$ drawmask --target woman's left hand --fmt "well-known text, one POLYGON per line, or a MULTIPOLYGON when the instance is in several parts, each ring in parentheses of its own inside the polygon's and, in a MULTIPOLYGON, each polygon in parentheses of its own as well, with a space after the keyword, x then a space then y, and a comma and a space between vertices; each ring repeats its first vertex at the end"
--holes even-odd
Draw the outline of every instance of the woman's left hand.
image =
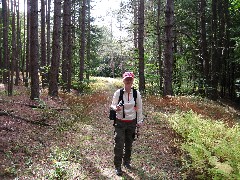
POLYGON ((135 125, 139 128, 143 126, 143 123, 138 123, 135 125))

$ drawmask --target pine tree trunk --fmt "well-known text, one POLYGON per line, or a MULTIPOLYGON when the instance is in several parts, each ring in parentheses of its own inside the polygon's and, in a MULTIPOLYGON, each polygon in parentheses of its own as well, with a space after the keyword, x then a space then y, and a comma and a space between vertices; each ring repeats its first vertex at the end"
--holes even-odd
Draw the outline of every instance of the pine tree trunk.
POLYGON ((144 67, 145 67, 144 64, 144 0, 140 0, 139 8, 139 12, 138 17, 139 15, 139 20, 138 25, 139 23, 138 32, 138 43, 139 61, 139 90, 142 92, 146 91, 145 90, 145 84, 144 67))
MULTIPOLYGON (((50 21, 51 5, 51 0, 47 0, 47 15, 46 19, 47 27, 47 64, 49 67, 50 63, 51 60, 50 59, 51 55, 50 57, 51 53, 51 48, 50 43, 51 45, 50 38, 50 21)), ((49 77, 47 77, 47 82, 49 79, 49 77)))
POLYGON ((71 66, 70 68, 71 62, 71 56, 72 58, 71 52, 71 48, 72 46, 71 41, 72 37, 71 32, 71 2, 68 0, 64 0, 63 11, 63 30, 62 39, 64 43, 63 42, 62 60, 62 72, 63 88, 65 91, 70 92, 71 80, 71 66), (70 79, 70 83, 69 81, 70 79))
MULTIPOLYGON (((201 75, 202 73, 205 81, 204 85, 206 89, 206 93, 208 94, 210 92, 208 92, 210 84, 209 69, 209 60, 207 48, 208 48, 206 36, 206 19, 205 14, 206 4, 206 0, 201 0, 200 5, 200 36, 201 34, 200 41, 200 59, 201 63, 203 66, 201 70, 201 75)), ((204 92, 200 92, 201 94, 204 92)), ((201 89, 203 89, 202 87, 201 89)))
POLYGON ((133 0, 133 4, 134 20, 134 27, 133 31, 134 35, 134 41, 133 39, 134 43, 134 47, 136 51, 138 47, 138 27, 137 29, 138 25, 138 8, 139 4, 137 0, 133 0))
POLYGON ((2 7, 3 23, 3 29, 2 27, 3 31, 3 70, 4 68, 3 77, 3 82, 5 85, 8 81, 9 62, 8 49, 8 11, 7 0, 2 0, 2 7))
POLYGON ((27 0, 27 35, 26 50, 26 75, 24 81, 26 87, 30 86, 29 85, 30 69, 30 6, 31 8, 30 0, 27 0))
POLYGON ((8 96, 12 96, 13 90, 13 84, 14 72, 16 61, 16 34, 15 17, 15 11, 16 13, 15 8, 16 8, 15 6, 16 2, 12 0, 11 3, 12 21, 11 30, 12 28, 12 45, 11 43, 12 49, 10 71, 10 75, 9 73, 10 80, 8 84, 8 96))
POLYGON ((42 86, 43 88, 47 86, 47 79, 46 62, 46 33, 45 28, 46 30, 45 18, 46 20, 45 13, 45 2, 46 4, 45 0, 41 0, 41 65, 40 70, 42 77, 42 86))
POLYGON ((162 54, 162 46, 161 33, 162 35, 161 30, 160 24, 161 12, 161 0, 158 0, 157 5, 157 29, 158 45, 158 57, 159 73, 159 81, 160 91, 163 91, 162 86, 163 88, 163 66, 162 68, 163 63, 161 58, 162 54))
POLYGON ((53 97, 57 97, 58 95, 58 82, 60 59, 60 43, 61 25, 61 0, 54 0, 54 20, 53 33, 52 52, 51 65, 49 75, 49 95, 53 97))
POLYGON ((90 55, 91 57, 90 51, 91 53, 91 4, 90 6, 91 0, 87 0, 87 43, 86 48, 87 48, 86 52, 86 56, 87 66, 88 64, 87 68, 86 77, 89 81, 90 75, 90 65, 89 67, 91 58, 90 55))
MULTIPOLYGON (((224 54, 223 54, 226 59, 229 59, 230 55, 230 22, 229 5, 229 0, 224 0, 224 6, 225 22, 226 25, 225 32, 224 48, 224 54)), ((229 78, 226 77, 226 84, 225 84, 231 99, 234 99, 235 97, 235 74, 234 70, 235 62, 228 62, 226 69, 227 75, 229 78)))
MULTIPOLYGON (((3 77, 2 71, 3 69, 3 57, 2 59, 3 48, 4 47, 0 46, 0 71, 1 69, 0 74, 0 83, 2 83, 3 77)), ((0 28, 0 37, 3 37, 3 28, 0 28)), ((2 23, 3 22, 2 19, 2 14, 0 14, 0 22, 2 23)), ((0 38, 0 44, 2 44, 3 46, 3 44, 2 40, 4 39, 0 38)))
POLYGON ((20 21, 19 3, 19 0, 18 0, 17 7, 16 5, 17 21, 17 33, 16 31, 17 38, 16 43, 17 41, 16 45, 17 43, 16 50, 16 60, 15 73, 16 71, 15 85, 17 86, 19 85, 20 73, 20 58, 22 53, 21 48, 22 50, 21 34, 20 21))
POLYGON ((38 42, 38 1, 31 1, 30 18, 30 58, 31 72, 30 70, 31 82, 31 94, 30 99, 34 100, 35 99, 39 99, 39 77, 38 73, 39 67, 39 56, 38 49, 39 51, 38 42))
MULTIPOLYGON (((25 81, 25 71, 26 69, 25 70, 26 55, 25 57, 26 51, 26 32, 25 34, 26 30, 26 10, 25 6, 26 4, 26 0, 24 0, 24 8, 23 15, 24 21, 23 19, 23 24, 21 24, 21 26, 23 25, 23 31, 24 29, 23 36, 23 42, 22 46, 23 46, 22 50, 23 50, 21 57, 21 70, 23 82, 25 81)), ((21 27, 20 29, 22 29, 21 27)))
POLYGON ((85 33, 86 27, 85 29, 86 13, 86 0, 83 0, 82 2, 81 19, 81 30, 80 45, 81 43, 80 50, 80 65, 79 82, 81 83, 83 81, 84 77, 84 67, 85 51, 85 33))
POLYGON ((209 98, 216 100, 218 97, 218 90, 217 92, 218 84, 218 62, 219 64, 218 60, 219 60, 217 48, 217 28, 218 30, 217 21, 217 2, 218 1, 214 0, 212 2, 212 33, 210 34, 214 35, 212 37, 212 50, 211 55, 212 63, 211 67, 212 71, 211 78, 211 92, 209 98))
POLYGON ((218 16, 218 22, 219 26, 218 35, 218 48, 219 60, 220 62, 218 63, 219 67, 219 82, 221 86, 220 96, 223 97, 226 95, 226 86, 225 88, 226 80, 226 63, 227 63, 223 53, 226 50, 222 47, 224 46, 225 32, 225 25, 226 25, 224 21, 225 15, 224 16, 223 5, 223 1, 225 0, 218 0, 218 11, 217 9, 218 16))
POLYGON ((174 0, 167 0, 166 8, 165 13, 165 41, 164 60, 164 73, 163 78, 164 76, 164 82, 163 95, 165 96, 169 95, 173 95, 172 84, 173 63, 173 26, 174 8, 174 0))

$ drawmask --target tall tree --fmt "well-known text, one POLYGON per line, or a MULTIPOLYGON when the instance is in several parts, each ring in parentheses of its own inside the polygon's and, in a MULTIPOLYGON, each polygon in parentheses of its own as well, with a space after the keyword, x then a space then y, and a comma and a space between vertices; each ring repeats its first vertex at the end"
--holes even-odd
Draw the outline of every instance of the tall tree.
POLYGON ((30 69, 30 12, 31 14, 30 9, 31 7, 30 0, 27 0, 27 35, 26 50, 26 73, 24 81, 25 82, 25 86, 28 87, 29 83, 29 79, 30 75, 29 77, 30 69))
POLYGON ((39 77, 38 73, 39 69, 39 56, 38 49, 39 51, 38 42, 38 1, 31 1, 30 12, 30 66, 31 66, 30 70, 31 82, 31 94, 30 98, 33 100, 35 99, 39 99, 39 77))
POLYGON ((15 73, 16 71, 15 85, 19 85, 20 74, 19 70, 20 72, 20 58, 22 53, 21 48, 22 50, 21 34, 20 28, 21 30, 20 23, 20 17, 19 4, 19 0, 18 1, 18 2, 16 6, 17 20, 17 30, 16 34, 17 38, 16 43, 17 44, 16 49, 16 62, 15 73))
POLYGON ((91 7, 90 3, 91 5, 91 0, 87 0, 87 31, 86 29, 87 33, 87 40, 86 51, 86 55, 87 67, 88 69, 86 73, 86 77, 89 81, 90 73, 90 64, 91 56, 90 58, 91 52, 91 7))
POLYGON ((64 43, 63 42, 62 59, 62 72, 63 88, 65 91, 70 92, 71 84, 71 68, 72 48, 72 44, 71 25, 71 1, 67 0, 64 0, 63 11, 63 28, 62 39, 64 43))
POLYGON ((26 55, 25 57, 27 47, 26 44, 26 10, 25 6, 26 4, 26 0, 24 0, 24 4, 23 19, 23 43, 22 47, 23 45, 23 51, 22 49, 23 53, 21 55, 21 70, 23 81, 25 81, 25 73, 24 75, 25 71, 25 63, 26 55))
POLYGON ((234 66, 235 62, 233 62, 229 61, 230 57, 230 36, 230 24, 232 24, 230 19, 229 6, 229 0, 225 0, 224 3, 223 7, 225 28, 225 32, 224 45, 223 44, 224 50, 223 55, 226 60, 226 63, 224 73, 228 72, 229 73, 225 75, 225 79, 226 83, 224 84, 225 86, 228 90, 228 95, 229 93, 232 100, 235 96, 235 91, 234 93, 235 87, 235 77, 234 66))
POLYGON ((8 47, 9 49, 8 44, 8 11, 7 0, 2 0, 2 9, 3 25, 3 55, 3 83, 7 83, 8 82, 7 78, 8 79, 9 60, 8 51, 8 47))
MULTIPOLYGON (((229 76, 230 78, 232 73, 229 69, 229 24, 228 20, 229 12, 228 14, 229 1, 227 0, 219 0, 218 3, 219 30, 218 35, 218 53, 221 58, 220 59, 221 67, 220 65, 221 71, 221 76, 220 81, 221 89, 220 93, 221 97, 223 97, 230 93, 231 93, 231 89, 233 84, 228 82, 229 80, 229 76)), ((234 79, 231 79, 231 81, 234 81, 234 79)))
MULTIPOLYGON (((2 60, 3 61, 2 55, 3 51, 2 53, 3 49, 2 43, 3 45, 2 40, 1 38, 0 40, 0 70, 2 71, 3 69, 3 64, 2 60)), ((0 28, 0 37, 3 37, 3 33, 2 35, 3 32, 2 29, 4 28, 0 28)), ((0 74, 0 81, 2 84, 2 72, 0 74)), ((2 14, 0 14, 0 23, 2 23, 2 14)))
POLYGON ((16 64, 16 33, 15 18, 16 14, 15 16, 16 10, 16 0, 11 0, 11 5, 12 19, 11 17, 12 21, 11 27, 12 31, 12 54, 11 58, 10 71, 8 85, 8 95, 11 96, 12 96, 13 91, 13 87, 14 81, 13 83, 14 75, 14 71, 16 64))
POLYGON ((211 56, 212 62, 211 67, 212 71, 211 76, 211 84, 212 90, 211 95, 211 99, 216 100, 218 97, 218 91, 217 93, 218 85, 218 78, 219 74, 218 70, 219 66, 218 59, 219 59, 218 55, 217 46, 217 31, 218 27, 217 20, 218 22, 217 15, 217 0, 212 0, 212 22, 211 26, 212 36, 212 46, 211 51, 212 49, 211 56))
POLYGON ((46 4, 45 0, 41 0, 41 67, 40 67, 42 78, 42 86, 43 88, 46 87, 47 83, 46 78, 47 80, 46 72, 47 74, 46 67, 46 33, 45 29, 46 29, 45 17, 46 19, 45 14, 45 2, 46 4))
MULTIPOLYGON (((72 16, 71 14, 72 22, 71 32, 72 36, 72 55, 73 53, 72 61, 72 72, 74 75, 76 71, 75 65, 73 65, 75 63, 75 59, 79 59, 78 55, 76 54, 79 54, 79 50, 77 50, 76 45, 77 40, 76 35, 77 19, 77 8, 76 1, 78 0, 72 0, 72 16)), ((75 76, 78 77, 80 76, 75 76)), ((78 66, 77 68, 79 68, 78 66)))
MULTIPOLYGON (((201 0, 200 3, 200 61, 202 65, 201 74, 202 72, 205 82, 206 89, 208 92, 209 89, 210 84, 209 69, 209 59, 207 47, 208 49, 208 47, 206 35, 206 0, 201 0)), ((208 93, 207 91, 207 95, 208 93)))
POLYGON ((173 93, 172 86, 172 82, 173 64, 173 26, 174 8, 174 0, 168 0, 166 1, 165 18, 165 40, 164 59, 164 72, 163 76, 164 78, 164 82, 163 95, 165 96, 174 94, 173 93))
POLYGON ((50 19, 51 15, 50 17, 51 11, 51 0, 47 0, 47 15, 46 19, 47 29, 47 65, 50 65, 50 60, 51 48, 50 43, 51 45, 50 38, 50 32, 51 34, 50 29, 50 24, 51 26, 50 21, 50 19))
POLYGON ((137 0, 133 0, 133 7, 132 5, 133 9, 134 23, 133 33, 134 39, 133 37, 134 45, 135 50, 137 50, 138 46, 138 27, 137 29, 138 25, 138 10, 139 4, 137 0))
POLYGON ((162 32, 160 24, 161 25, 160 21, 161 19, 161 0, 158 0, 157 3, 157 32, 158 48, 158 57, 159 73, 159 77, 160 75, 159 81, 160 91, 162 91, 163 81, 163 69, 162 64, 163 66, 162 57, 161 59, 162 55, 162 38, 161 36, 162 32))
POLYGON ((219 55, 219 66, 218 66, 220 70, 219 73, 220 77, 219 78, 219 82, 217 83, 221 84, 221 88, 220 95, 221 96, 223 97, 225 93, 225 85, 224 85, 226 81, 226 76, 225 72, 226 72, 225 66, 226 64, 226 60, 223 54, 224 50, 225 51, 223 46, 224 46, 225 33, 225 28, 226 24, 224 19, 224 10, 223 6, 224 4, 224 0, 218 0, 217 5, 218 26, 219 26, 218 35, 217 33, 218 38, 217 42, 218 48, 217 52, 219 55))
POLYGON ((138 22, 138 43, 139 67, 139 90, 142 92, 146 91, 145 90, 145 83, 144 66, 145 68, 144 59, 144 0, 140 0, 139 4, 138 17, 139 15, 138 22))
POLYGON ((59 75, 60 57, 60 43, 61 25, 61 0, 54 0, 54 21, 53 32, 52 51, 51 65, 49 75, 49 95, 54 97, 58 96, 58 81, 59 75))
POLYGON ((83 75, 84 77, 84 67, 85 51, 85 37, 86 25, 85 21, 86 23, 86 0, 84 0, 82 1, 81 18, 81 29, 80 46, 80 50, 79 54, 80 58, 80 67, 79 78, 79 82, 82 82, 84 78, 83 75))

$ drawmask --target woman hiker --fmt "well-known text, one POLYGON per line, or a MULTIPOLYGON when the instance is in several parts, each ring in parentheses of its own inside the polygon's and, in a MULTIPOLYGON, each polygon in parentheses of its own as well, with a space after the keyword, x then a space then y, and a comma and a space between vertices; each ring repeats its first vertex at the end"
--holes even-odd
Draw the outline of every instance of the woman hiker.
POLYGON ((124 88, 118 90, 114 93, 112 102, 111 107, 112 109, 116 110, 116 119, 114 123, 115 131, 114 157, 114 163, 116 175, 121 176, 122 174, 122 170, 121 165, 124 165, 126 169, 131 170, 131 157, 132 145, 135 137, 135 133, 136 127, 138 128, 143 125, 142 102, 141 95, 138 90, 132 88, 133 83, 134 79, 134 74, 131 72, 125 72, 123 75, 124 88))

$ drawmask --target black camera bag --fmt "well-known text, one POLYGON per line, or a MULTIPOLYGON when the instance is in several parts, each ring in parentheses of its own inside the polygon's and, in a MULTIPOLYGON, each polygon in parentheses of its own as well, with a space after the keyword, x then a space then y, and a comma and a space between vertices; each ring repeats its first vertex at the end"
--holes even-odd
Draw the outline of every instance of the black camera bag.
POLYGON ((110 108, 109 119, 112 120, 116 120, 116 111, 114 109, 110 108))

